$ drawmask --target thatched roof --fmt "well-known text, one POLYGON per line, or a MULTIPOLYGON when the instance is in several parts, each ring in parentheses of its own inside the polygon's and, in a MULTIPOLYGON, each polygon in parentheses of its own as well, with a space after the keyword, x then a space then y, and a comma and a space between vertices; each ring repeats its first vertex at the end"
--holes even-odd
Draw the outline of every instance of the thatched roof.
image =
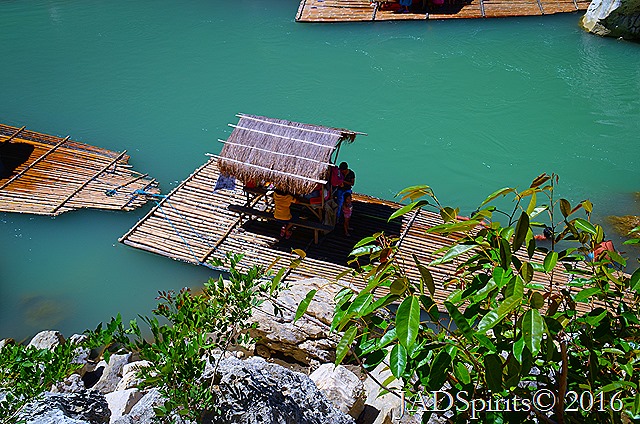
POLYGON ((244 182, 251 180, 258 182, 263 181, 273 182, 278 188, 293 194, 302 195, 313 191, 317 183, 323 184, 328 181, 331 163, 335 163, 337 154, 336 150, 343 141, 352 142, 358 132, 348 130, 300 123, 252 115, 237 115, 240 119, 238 125, 231 125, 234 129, 226 141, 219 140, 225 144, 221 152, 218 167, 223 174, 232 175, 244 182))

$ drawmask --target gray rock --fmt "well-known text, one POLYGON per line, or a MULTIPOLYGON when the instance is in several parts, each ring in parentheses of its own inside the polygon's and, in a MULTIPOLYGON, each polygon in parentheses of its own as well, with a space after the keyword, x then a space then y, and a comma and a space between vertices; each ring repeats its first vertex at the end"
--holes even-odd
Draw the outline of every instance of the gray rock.
POLYGON ((143 367, 147 367, 151 364, 147 361, 136 361, 124 365, 122 371, 122 378, 117 385, 115 389, 116 391, 124 390, 136 387, 141 383, 142 379, 136 377, 136 373, 143 367))
POLYGON ((337 292, 337 286, 323 279, 309 279, 291 283, 290 289, 281 293, 277 300, 277 305, 283 312, 282 316, 273 316, 273 304, 266 302, 260 308, 254 312, 253 321, 258 323, 258 328, 251 331, 251 335, 259 338, 256 348, 260 355, 268 357, 273 353, 277 356, 285 356, 307 365, 314 361, 319 361, 323 363, 333 362, 335 358, 335 348, 339 339, 329 331, 334 307, 334 297, 337 292), (294 324, 295 313, 299 304, 311 289, 318 290, 305 315, 299 321, 294 324))
POLYGON ((118 384, 122 378, 122 372, 125 364, 129 363, 131 356, 130 352, 129 354, 119 355, 112 355, 108 363, 104 369, 100 378, 96 384, 91 388, 102 393, 108 393, 114 391, 118 384))
POLYGON ((112 392, 105 395, 111 414, 111 422, 114 422, 118 418, 129 413, 134 405, 144 396, 137 388, 135 388, 125 390, 112 392))
POLYGON ((23 421, 29 424, 105 424, 109 422, 110 414, 107 402, 104 396, 98 392, 85 390, 81 392, 65 394, 45 393, 43 397, 26 405, 17 418, 18 422, 23 421))
POLYGON ((78 374, 73 374, 63 380, 53 385, 51 392, 56 393, 69 393, 80 392, 86 389, 82 377, 78 374))
POLYGON ((52 330, 48 331, 43 331, 35 335, 28 345, 40 349, 48 349, 50 350, 61 344, 65 342, 64 338, 60 332, 52 330))
POLYGON ((309 376, 316 385, 334 405, 343 412, 357 419, 364 408, 366 395, 363 383, 357 376, 342 365, 336 366, 333 364, 323 364, 309 376))
POLYGON ((353 424, 354 420, 333 406, 306 375, 294 372, 275 364, 267 363, 264 359, 255 357, 244 361, 232 357, 221 361, 216 374, 220 379, 217 388, 222 415, 211 419, 212 423, 275 424, 353 424))
POLYGON ((163 405, 163 401, 161 396, 157 389, 152 389, 136 403, 128 414, 115 419, 111 424, 150 424, 154 422, 155 414, 153 408, 163 405))

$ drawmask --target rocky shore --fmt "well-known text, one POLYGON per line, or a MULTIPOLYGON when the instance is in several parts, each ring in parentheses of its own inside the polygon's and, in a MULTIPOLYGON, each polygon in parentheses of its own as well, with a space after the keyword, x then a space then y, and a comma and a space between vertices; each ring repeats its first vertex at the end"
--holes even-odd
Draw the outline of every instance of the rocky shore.
MULTIPOLYGON (((378 396, 380 388, 375 381, 384 381, 391 373, 382 364, 369 375, 362 374, 358 367, 333 366, 337 337, 329 331, 334 293, 326 280, 312 279, 295 283, 278 297, 278 306, 285 313, 277 319, 264 311, 271 309, 267 306, 253 315, 258 326, 253 335, 260 338, 252 349, 226 352, 216 368, 208 364, 202 377, 216 380, 215 389, 223 400, 219 406, 222 414, 208 418, 210 423, 312 424, 337 423, 383 424, 419 422, 415 417, 406 416, 401 419, 401 399, 393 394, 378 396), (308 291, 315 288, 319 290, 315 300, 310 306, 306 315, 294 323, 295 310, 308 291)), ((161 394, 155 389, 142 387, 135 371, 149 364, 130 353, 111 356, 108 362, 97 358, 92 360, 89 350, 78 350, 76 359, 82 366, 77 372, 54 386, 40 398, 22 409, 18 421, 34 424, 68 424, 97 423, 126 424, 154 422, 154 408, 162 404, 161 394)), ((80 343, 85 335, 73 335, 67 340, 58 331, 42 331, 28 343, 40 349, 52 349, 60 343, 80 343)))

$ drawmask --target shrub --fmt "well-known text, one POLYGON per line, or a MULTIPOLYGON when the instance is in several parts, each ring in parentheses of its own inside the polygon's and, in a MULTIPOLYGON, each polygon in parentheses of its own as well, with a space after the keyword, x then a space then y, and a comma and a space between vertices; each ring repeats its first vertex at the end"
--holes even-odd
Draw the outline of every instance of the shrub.
POLYGON ((479 419, 484 422, 626 422, 640 419, 640 330, 639 304, 640 270, 629 275, 616 270, 627 263, 618 252, 609 251, 591 260, 587 258, 606 237, 601 226, 591 222, 592 204, 587 200, 574 204, 554 197, 558 176, 542 174, 524 191, 506 187, 489 195, 469 219, 460 219, 459 210, 441 205, 429 186, 410 187, 399 193, 412 202, 394 213, 391 219, 422 207, 438 210, 444 222, 427 230, 431 234, 450 236, 447 246, 434 253, 439 258, 425 265, 414 256, 413 264, 403 264, 398 257, 398 241, 380 232, 357 243, 352 253, 354 266, 366 262, 352 275, 367 287, 360 291, 345 287, 337 296, 332 329, 345 332, 337 348, 337 364, 350 355, 368 371, 384 362, 391 370, 392 378, 380 383, 384 392, 397 385, 409 409, 422 409, 424 423, 436 409, 448 409, 456 423, 479 419), (429 268, 452 262, 456 270, 444 281, 434 281, 429 268), (533 229, 550 226, 554 234, 548 249, 537 245, 533 229), (455 288, 446 301, 438 305, 434 300, 435 286, 455 288), (493 205, 498 197, 513 196, 513 209, 505 211, 493 205), (413 281, 406 272, 409 266, 418 268, 421 278, 413 281), (569 277, 567 286, 557 283, 559 273, 569 277), (537 251, 545 256, 539 264, 532 258, 537 251), (539 206, 539 197, 549 202, 539 206), (546 224, 534 220, 543 216, 546 224))

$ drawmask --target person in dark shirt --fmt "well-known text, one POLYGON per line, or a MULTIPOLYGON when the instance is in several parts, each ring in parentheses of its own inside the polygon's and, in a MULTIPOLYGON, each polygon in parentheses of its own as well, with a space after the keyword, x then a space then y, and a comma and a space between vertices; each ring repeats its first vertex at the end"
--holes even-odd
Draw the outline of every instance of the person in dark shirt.
POLYGON ((344 201, 345 194, 349 193, 350 195, 352 192, 352 188, 355 184, 355 173, 351 170, 346 162, 342 162, 339 166, 339 171, 342 176, 342 181, 340 185, 336 187, 335 196, 338 207, 337 212, 337 218, 339 219, 342 214, 342 208, 344 201))

